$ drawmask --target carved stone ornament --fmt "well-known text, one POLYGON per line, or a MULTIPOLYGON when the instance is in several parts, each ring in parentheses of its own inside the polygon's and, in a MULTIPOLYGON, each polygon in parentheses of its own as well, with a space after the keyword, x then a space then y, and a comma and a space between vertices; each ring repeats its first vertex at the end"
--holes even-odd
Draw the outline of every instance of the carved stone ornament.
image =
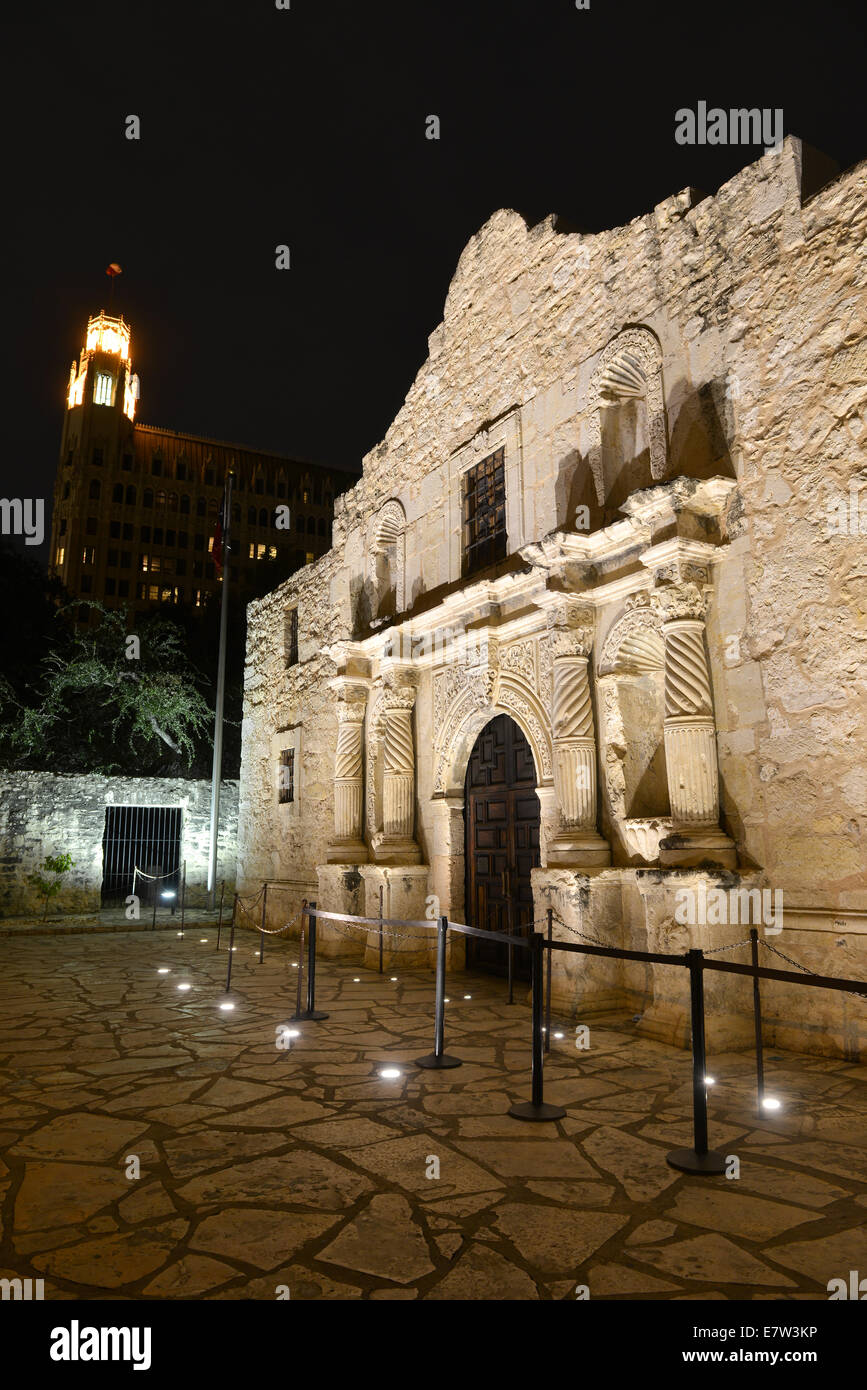
POLYGON ((555 604, 548 610, 547 619, 550 650, 553 658, 578 656, 587 658, 590 654, 595 634, 595 612, 590 606, 573 601, 563 601, 555 604))
POLYGON ((706 602, 703 590, 695 583, 682 583, 675 585, 666 585, 654 590, 652 598, 654 609, 663 624, 677 620, 689 620, 704 622, 706 610, 706 602))

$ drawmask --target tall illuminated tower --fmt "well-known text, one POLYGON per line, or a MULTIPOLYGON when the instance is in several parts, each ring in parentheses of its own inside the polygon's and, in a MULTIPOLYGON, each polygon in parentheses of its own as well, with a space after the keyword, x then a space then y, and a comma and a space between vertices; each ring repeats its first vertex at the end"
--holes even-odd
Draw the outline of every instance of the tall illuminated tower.
POLYGON ((85 598, 103 593, 104 547, 99 546, 99 537, 107 532, 109 514, 117 485, 112 481, 132 469, 134 420, 139 391, 138 377, 133 374, 130 353, 130 329, 123 319, 101 312, 88 320, 85 344, 76 363, 70 369, 58 470, 55 485, 50 564, 71 594, 85 598))

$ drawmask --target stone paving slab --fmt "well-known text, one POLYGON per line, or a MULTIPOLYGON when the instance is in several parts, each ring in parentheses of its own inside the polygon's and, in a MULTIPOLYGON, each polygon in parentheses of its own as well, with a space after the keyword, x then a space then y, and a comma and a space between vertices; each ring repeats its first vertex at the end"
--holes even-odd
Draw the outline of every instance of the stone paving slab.
POLYGON ((257 933, 236 936, 232 995, 224 994, 227 954, 211 929, 120 932, 114 922, 103 932, 9 933, 0 943, 0 1269, 5 1277, 44 1277, 47 1299, 274 1299, 283 1285, 294 1300, 573 1300, 577 1284, 599 1299, 825 1299, 829 1280, 867 1269, 867 1066, 776 1051, 766 1058, 767 1086, 784 1104, 774 1114, 756 1111, 752 1058, 743 1052, 714 1057, 709 1106, 711 1144, 737 1159, 738 1177, 699 1178, 669 1168, 666 1153, 691 1142, 690 1054, 645 1039, 624 1016, 593 1017, 589 1051, 574 1047, 574 1020, 560 1020, 546 1065, 546 1097, 567 1109, 557 1123, 526 1124, 507 1114, 512 1102, 529 1099, 530 1019, 526 1003, 506 1005, 504 982, 477 974, 451 977, 445 1047, 465 1064, 451 1071, 420 1071, 413 1062, 432 1047, 433 976, 417 969, 384 978, 356 963, 320 962, 316 1003, 331 1015, 326 1021, 291 1023, 297 983, 297 943, 270 939, 260 966, 257 933), (278 1047, 281 1024, 298 1031, 278 1047), (400 1077, 382 1078, 383 1064, 398 1066, 400 1077))

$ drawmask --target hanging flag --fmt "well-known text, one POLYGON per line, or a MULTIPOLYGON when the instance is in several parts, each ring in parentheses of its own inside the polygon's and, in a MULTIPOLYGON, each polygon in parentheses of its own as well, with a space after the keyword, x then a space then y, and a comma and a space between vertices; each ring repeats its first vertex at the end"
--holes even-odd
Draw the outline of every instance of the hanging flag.
POLYGON ((106 272, 107 276, 113 278, 122 273, 122 269, 120 265, 116 263, 112 263, 107 267, 106 272))
POLYGON ((224 537, 226 542, 226 547, 228 551, 229 517, 228 491, 229 483, 227 479, 213 537, 212 556, 217 576, 221 576, 223 571, 223 555, 224 537))

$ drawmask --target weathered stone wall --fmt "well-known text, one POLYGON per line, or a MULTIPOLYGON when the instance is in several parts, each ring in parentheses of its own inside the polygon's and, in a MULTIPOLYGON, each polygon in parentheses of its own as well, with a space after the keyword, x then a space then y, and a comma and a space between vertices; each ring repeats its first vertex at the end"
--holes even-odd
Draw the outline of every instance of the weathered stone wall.
MULTIPOLYGON (((741 872, 785 894, 786 926, 778 944, 827 973, 867 976, 867 623, 865 619, 867 503, 864 409, 867 395, 867 206, 863 165, 805 200, 800 142, 789 138, 706 199, 687 189, 625 226, 593 235, 560 233, 553 217, 529 228, 515 212, 497 211, 463 251, 425 361, 384 439, 365 459, 363 479, 336 503, 333 551, 250 609, 239 827, 240 877, 251 890, 263 879, 282 882, 293 912, 315 889, 333 832, 336 719, 331 644, 365 639, 396 610, 419 620, 465 590, 465 620, 508 610, 487 586, 462 582, 460 475, 468 460, 505 446, 508 548, 517 588, 509 619, 520 625, 520 603, 532 612, 534 578, 520 551, 557 533, 574 534, 579 506, 587 506, 590 533, 621 523, 623 503, 651 489, 652 431, 631 405, 620 414, 628 466, 618 475, 611 420, 593 394, 605 348, 624 328, 639 324, 660 342, 668 478, 717 479, 729 489, 719 516, 696 523, 695 543, 713 537, 706 631, 719 763, 722 827, 734 842, 741 872), (278 806, 275 777, 279 751, 296 746, 296 801, 278 806), (283 648, 283 613, 298 604, 300 663, 287 671, 283 648), (829 503, 844 502, 855 523, 845 535, 829 519, 829 503), (393 500, 401 534, 395 544, 382 509, 393 500), (861 487, 861 526, 850 498, 861 487), (594 485, 594 467, 606 483, 602 499, 594 485)), ((432 751, 436 728, 430 668, 420 670, 415 708, 416 838, 445 911, 463 909, 463 815, 454 798, 436 790, 432 751)), ((857 1054, 865 1034, 849 1003, 779 986, 768 993, 780 1040, 857 1054), (834 1021, 823 1040, 817 1009, 834 1021)), ((666 949, 675 879, 641 892, 631 871, 597 887, 601 929, 638 949, 666 949)), ((596 603, 598 655, 638 575, 658 564, 635 544, 596 603)), ((635 842, 664 834, 664 786, 644 780, 646 803, 632 811, 635 842)), ((604 989, 644 1009, 648 977, 594 968, 604 989)), ((678 1034, 677 1002, 661 974, 655 984, 659 1030, 678 1034)), ((558 576, 564 589, 582 591, 599 581, 591 565, 574 563, 558 576)), ((672 949, 734 939, 710 929, 674 932, 672 949)), ((376 776, 369 713, 365 731, 367 795, 376 776)), ((642 545, 662 553, 670 535, 650 525, 642 545)), ((597 704, 601 769, 609 751, 597 704)), ((546 679, 538 655, 536 692, 544 703, 546 679)), ((646 769, 626 763, 624 777, 638 783, 646 769)), ((657 689, 651 676, 641 694, 650 709, 657 689)), ((728 995, 728 1015, 736 1020, 743 1002, 728 995)), ((543 852, 551 803, 543 797, 543 852)))
MULTIPOLYGON (((211 786, 207 781, 86 775, 58 775, 40 772, 0 772, 0 917, 26 915, 42 908, 39 893, 25 881, 48 855, 70 853, 75 867, 65 876, 63 890, 51 903, 49 914, 96 911, 100 906, 103 871, 103 842, 107 805, 165 806, 182 808, 181 859, 187 862, 187 901, 192 907, 206 902, 211 786)), ((238 782, 226 780, 221 787, 217 880, 225 879, 229 893, 234 887, 238 812, 238 782)))

